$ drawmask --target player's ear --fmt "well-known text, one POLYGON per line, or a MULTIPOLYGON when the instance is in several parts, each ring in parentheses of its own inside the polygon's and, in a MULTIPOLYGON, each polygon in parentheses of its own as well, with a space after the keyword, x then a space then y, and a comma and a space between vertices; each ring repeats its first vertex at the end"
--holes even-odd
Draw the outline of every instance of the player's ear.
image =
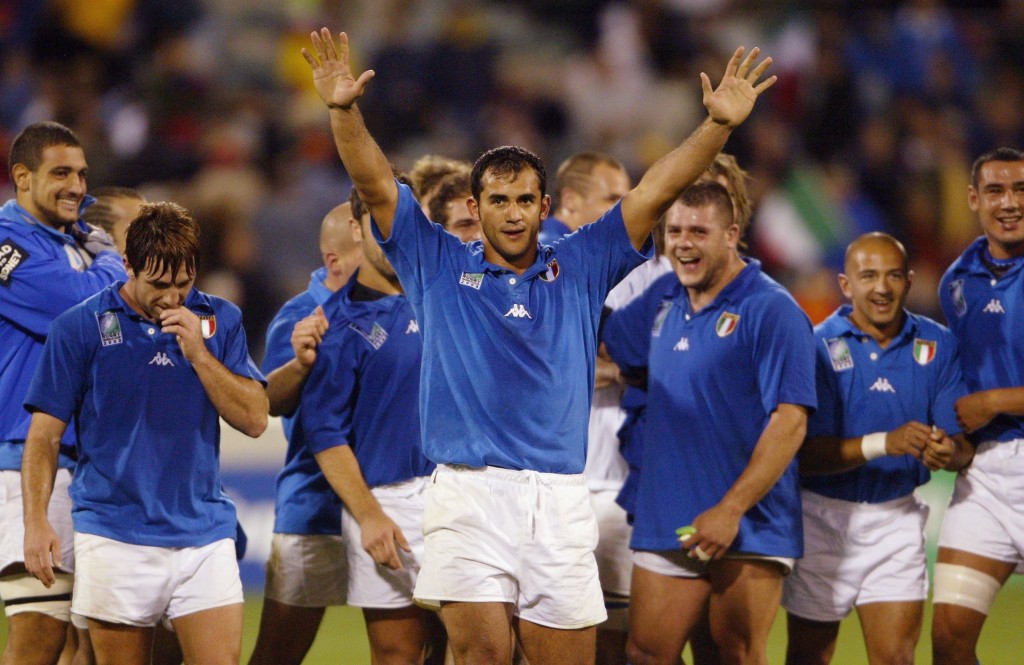
POLYGON ((471 197, 467 199, 467 207, 471 216, 475 221, 479 223, 481 221, 480 216, 479 206, 478 202, 475 197, 471 197))
POLYGON ((16 163, 11 170, 11 175, 17 191, 21 192, 28 191, 30 181, 31 171, 24 163, 16 163))
POLYGON ((837 280, 841 291, 847 299, 852 299, 852 293, 850 289, 848 276, 840 272, 837 276, 837 280))

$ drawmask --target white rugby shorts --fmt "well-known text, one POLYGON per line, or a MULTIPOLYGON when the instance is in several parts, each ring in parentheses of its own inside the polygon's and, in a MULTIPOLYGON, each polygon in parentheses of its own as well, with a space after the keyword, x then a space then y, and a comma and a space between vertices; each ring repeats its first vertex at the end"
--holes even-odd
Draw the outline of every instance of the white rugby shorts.
POLYGON ((859 503, 835 499, 805 490, 802 494, 804 538, 804 557, 796 562, 793 572, 785 580, 782 605, 789 613, 812 621, 833 622, 843 620, 855 606, 881 602, 922 602, 927 598, 928 586, 924 530, 929 508, 913 494, 879 504, 859 503))
POLYGON ((312 535, 275 533, 272 538, 271 553, 266 565, 266 576, 265 597, 292 607, 319 608, 344 605, 347 601, 349 573, 345 545, 341 535, 312 535))
POLYGON ((155 626, 165 615, 171 620, 201 611, 244 602, 233 539, 223 539, 201 547, 171 548, 134 545, 91 534, 75 533, 75 544, 77 564, 71 612, 88 618, 134 626, 155 626))
POLYGON ((590 489, 590 496, 599 531, 599 538, 595 552, 602 592, 626 596, 630 594, 632 563, 632 552, 629 545, 632 529, 627 520, 626 511, 615 502, 619 490, 598 490, 590 489))
POLYGON ((958 476, 944 519, 939 540, 939 547, 961 550, 992 559, 1018 564, 1017 572, 1021 572, 1024 561, 1024 488, 1024 438, 1007 442, 987 442, 980 444, 972 464, 958 476))
MULTIPOLYGON (((708 577, 710 561, 703 561, 691 555, 689 551, 681 548, 677 550, 634 550, 632 561, 635 566, 653 572, 670 577, 693 578, 708 577)), ((772 562, 778 564, 781 575, 787 575, 793 570, 794 558, 737 552, 730 552, 723 558, 731 560, 743 560, 772 562)))
MULTIPOLYGON (((13 563, 24 563, 24 518, 20 471, 3 469, 0 473, 0 571, 13 563)), ((61 545, 61 571, 74 572, 75 567, 74 544, 74 534, 71 516, 72 505, 68 490, 71 480, 71 471, 61 468, 56 471, 53 490, 48 508, 48 520, 59 537, 61 545)))
POLYGON ((413 605, 413 592, 423 557, 424 544, 423 533, 423 518, 429 477, 418 477, 403 482, 377 487, 371 490, 383 510, 401 529, 412 551, 406 552, 395 545, 404 568, 395 570, 376 564, 370 554, 362 548, 360 525, 346 508, 342 513, 342 531, 348 558, 349 578, 348 606, 378 609, 398 609, 413 605))
POLYGON ((607 618, 594 553, 599 535, 584 476, 528 471, 441 465, 435 472, 429 485, 424 519, 425 557, 415 590, 416 602, 434 608, 446 601, 511 603, 516 616, 542 626, 563 629, 577 629, 599 624, 607 618))

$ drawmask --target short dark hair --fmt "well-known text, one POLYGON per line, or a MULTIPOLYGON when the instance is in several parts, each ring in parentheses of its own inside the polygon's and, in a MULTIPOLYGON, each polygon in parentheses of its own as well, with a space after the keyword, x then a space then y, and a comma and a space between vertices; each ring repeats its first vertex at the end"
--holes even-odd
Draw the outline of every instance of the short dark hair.
POLYGON ((432 221, 447 228, 449 223, 447 207, 448 203, 460 197, 468 198, 471 193, 470 178, 468 173, 453 172, 442 179, 437 187, 436 193, 429 203, 430 217, 432 221))
POLYGON ((125 255, 128 263, 137 274, 142 271, 151 270, 159 275, 167 272, 174 274, 184 268, 189 277, 195 277, 199 267, 200 245, 200 228, 198 223, 184 207, 171 202, 158 202, 141 205, 139 214, 128 228, 125 255))
MULTIPOLYGON (((350 194, 349 200, 352 210, 352 217, 359 223, 362 218, 368 211, 365 205, 361 199, 356 188, 352 187, 350 194)), ((399 170, 393 165, 391 165, 392 173, 399 183, 411 186, 410 180, 407 174, 399 170)))
POLYGON ((709 206, 717 206, 728 215, 729 225, 736 223, 734 216, 733 204, 727 189, 719 183, 714 181, 701 181, 686 188, 679 197, 679 201, 686 206, 694 208, 709 206))
POLYGON ((471 174, 471 193, 478 201, 482 190, 482 177, 486 171, 501 176, 509 175, 516 177, 525 168, 531 168, 538 176, 541 197, 546 195, 546 172, 542 162, 537 155, 523 148, 516 146, 501 146, 488 151, 479 157, 473 167, 471 174))
POLYGON ((971 169, 971 178, 972 186, 977 187, 981 168, 987 163, 995 161, 1010 162, 1017 162, 1024 161, 1024 153, 1020 150, 1008 147, 1001 147, 985 153, 978 157, 974 162, 971 169))
POLYGON ((114 211, 110 204, 110 199, 128 199, 144 201, 145 197, 138 191, 129 187, 107 186, 93 191, 92 195, 96 200, 93 204, 89 205, 82 214, 83 220, 88 224, 101 227, 110 234, 115 221, 114 211))
POLYGON ((61 146, 82 147, 78 138, 72 130, 60 123, 49 121, 44 121, 31 124, 21 131, 14 140, 9 153, 8 168, 8 173, 13 173, 13 169, 16 164, 23 164, 31 171, 36 171, 42 163, 42 157, 45 149, 52 146, 61 146))

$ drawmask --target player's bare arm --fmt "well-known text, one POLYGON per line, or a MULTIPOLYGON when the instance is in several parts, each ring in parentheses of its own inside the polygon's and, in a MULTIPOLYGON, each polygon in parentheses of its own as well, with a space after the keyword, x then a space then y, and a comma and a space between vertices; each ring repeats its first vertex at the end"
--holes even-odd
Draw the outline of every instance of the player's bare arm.
POLYGON ((381 233, 385 238, 389 236, 397 202, 397 188, 391 167, 387 159, 368 131, 356 103, 375 73, 370 69, 355 77, 350 69, 348 36, 342 31, 336 43, 327 27, 311 34, 312 52, 302 48, 302 55, 311 66, 314 85, 320 97, 330 110, 332 131, 340 157, 361 199, 370 211, 381 233))
POLYGON ((354 453, 348 445, 331 447, 314 455, 331 486, 359 524, 363 548, 369 553, 376 563, 394 569, 402 569, 403 565, 398 555, 398 547, 407 552, 412 550, 400 528, 383 510, 366 483, 354 453))
POLYGON ((291 336, 291 344, 295 355, 291 360, 267 375, 266 391, 269 403, 269 413, 273 416, 289 416, 294 413, 300 402, 301 394, 310 370, 315 362, 319 345, 329 326, 321 306, 317 306, 313 313, 297 322, 291 336))
MULTIPOLYGON (((836 437, 816 437, 807 441, 799 450, 800 474, 805 475, 823 475, 839 473, 858 467, 869 461, 864 454, 864 437, 854 437, 843 439, 836 437)), ((891 431, 877 433, 884 435, 885 449, 883 454, 893 456, 909 454, 921 460, 932 434, 932 427, 919 422, 911 421, 891 431)))
POLYGON ((61 543, 48 518, 48 508, 53 489, 58 463, 59 446, 67 424, 63 421, 42 412, 35 412, 32 417, 24 448, 21 475, 24 506, 25 548, 24 559, 26 570, 49 588, 55 583, 54 569, 61 566, 61 543))
POLYGON ((256 380, 234 374, 210 353, 203 337, 199 318, 190 310, 184 307, 163 310, 159 315, 163 332, 175 335, 182 352, 192 365, 219 415, 231 426, 250 437, 259 437, 267 427, 269 406, 267 396, 262 385, 256 380))
POLYGON ((692 524, 696 531, 686 542, 687 549, 695 550, 699 547, 711 558, 718 559, 724 556, 737 534, 741 517, 762 498, 781 477, 803 442, 806 433, 807 407, 793 404, 780 404, 772 414, 756 445, 748 465, 720 502, 695 518, 692 524))
POLYGON ((770 56, 757 63, 760 49, 755 48, 744 58, 745 48, 740 46, 730 59, 724 75, 717 88, 712 89, 710 78, 702 71, 703 102, 708 111, 708 117, 681 145, 652 165, 635 188, 623 199, 622 210, 626 227, 634 247, 639 249, 646 240, 657 222, 685 188, 694 182, 708 167, 725 144, 731 132, 749 116, 758 97, 776 82, 777 76, 758 82, 772 62, 770 56))
POLYGON ((961 398, 957 401, 955 407, 958 422, 967 434, 974 431, 986 425, 999 414, 1003 414, 1019 416, 1024 415, 1024 387, 992 389, 973 393, 961 398))

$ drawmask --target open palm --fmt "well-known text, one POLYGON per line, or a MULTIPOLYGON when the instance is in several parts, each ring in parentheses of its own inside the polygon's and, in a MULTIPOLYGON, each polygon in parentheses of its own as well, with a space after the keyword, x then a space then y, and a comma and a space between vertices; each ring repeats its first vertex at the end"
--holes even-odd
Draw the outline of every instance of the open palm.
POLYGON ((702 71, 701 76, 703 92, 703 102, 714 122, 734 128, 744 121, 752 110, 758 96, 772 86, 778 78, 774 75, 758 84, 758 80, 772 63, 772 59, 768 57, 754 66, 761 49, 753 48, 747 57, 743 58, 745 47, 739 47, 730 59, 725 73, 717 88, 712 89, 709 77, 702 71))
POLYGON ((336 45, 328 28, 323 28, 318 32, 311 32, 311 39, 315 56, 303 47, 301 53, 312 68, 314 85, 321 99, 331 108, 348 109, 363 93, 368 82, 375 75, 371 69, 364 72, 357 78, 353 76, 349 64, 349 47, 347 33, 341 32, 336 45))

